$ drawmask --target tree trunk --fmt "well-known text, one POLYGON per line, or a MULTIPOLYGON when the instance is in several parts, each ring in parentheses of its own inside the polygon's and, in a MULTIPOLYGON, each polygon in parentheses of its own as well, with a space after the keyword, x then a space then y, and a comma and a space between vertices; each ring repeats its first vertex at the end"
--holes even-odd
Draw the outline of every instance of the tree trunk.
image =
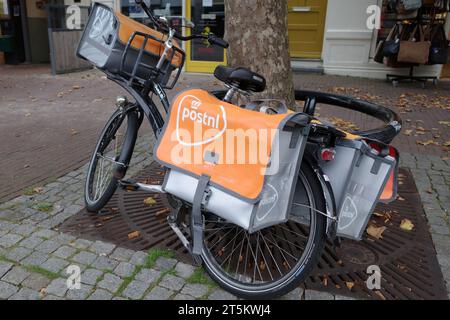
POLYGON ((253 98, 270 98, 284 100, 289 108, 294 108, 295 102, 291 67, 290 62, 289 46, 287 28, 287 0, 225 0, 225 38, 230 44, 227 54, 228 64, 234 67, 240 66, 249 68, 253 71, 261 74, 266 78, 267 86, 266 91, 258 94, 253 98))

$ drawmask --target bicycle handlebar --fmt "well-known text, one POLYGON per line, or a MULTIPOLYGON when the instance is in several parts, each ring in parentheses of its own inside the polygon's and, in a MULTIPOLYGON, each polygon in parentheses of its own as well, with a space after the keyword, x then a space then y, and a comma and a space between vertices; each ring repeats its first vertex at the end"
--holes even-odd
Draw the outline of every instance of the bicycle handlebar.
MULTIPOLYGON (((210 33, 207 35, 200 34, 196 34, 188 36, 183 36, 175 32, 174 37, 175 38, 181 41, 189 41, 193 39, 203 39, 208 40, 210 44, 217 45, 225 49, 229 47, 228 42, 223 39, 218 37, 212 33, 210 33)), ((151 12, 149 8, 143 0, 135 0, 136 4, 141 6, 146 13, 152 21, 155 26, 162 31, 168 33, 169 31, 169 27, 161 25, 151 12)))

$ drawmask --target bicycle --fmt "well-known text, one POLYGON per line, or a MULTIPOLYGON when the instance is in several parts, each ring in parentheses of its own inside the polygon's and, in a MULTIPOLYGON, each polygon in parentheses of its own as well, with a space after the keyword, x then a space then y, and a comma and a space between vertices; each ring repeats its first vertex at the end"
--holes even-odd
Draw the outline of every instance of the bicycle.
POLYGON ((202 39, 227 49, 228 43, 211 33, 183 36, 172 29, 167 19, 155 17, 142 0, 138 3, 149 17, 154 28, 146 27, 99 4, 95 4, 78 49, 78 55, 91 62, 129 93, 136 102, 130 102, 122 96, 117 99, 117 109, 103 130, 91 158, 85 185, 85 202, 88 210, 96 212, 106 204, 118 187, 166 194, 172 207, 168 217, 168 223, 192 256, 194 263, 203 265, 211 278, 227 291, 244 298, 272 298, 285 294, 304 281, 320 257, 326 238, 335 241, 341 237, 359 240, 378 201, 390 202, 396 198, 398 152, 389 144, 401 129, 401 119, 392 110, 359 99, 310 91, 295 91, 296 100, 304 102, 303 112, 290 112, 283 102, 270 100, 253 101, 241 106, 232 105, 237 92, 247 95, 265 90, 266 83, 264 77, 245 68, 217 67, 213 75, 228 86, 228 90, 211 92, 195 89, 181 93, 170 105, 164 89, 172 89, 180 74, 186 56, 178 42, 202 39), (209 149, 201 149, 201 165, 187 163, 177 164, 167 155, 175 148, 207 146, 214 142, 233 126, 237 129, 274 129, 275 137, 257 139, 258 144, 268 143, 270 161, 257 165, 222 164, 219 159, 225 155, 209 149), (164 185, 152 185, 124 180, 144 116, 148 120, 158 141, 154 158, 167 168, 164 185), (366 113, 384 122, 386 126, 372 130, 349 133, 314 118, 316 103, 325 103, 366 113), (180 136, 180 122, 189 134, 197 124, 215 129, 215 135, 205 140, 189 141, 180 136), (167 116, 166 122, 153 99, 154 94, 158 98, 167 116), (268 174, 275 162, 277 167, 273 174, 268 174), (265 175, 258 175, 256 169, 265 171, 265 175), (169 139, 175 131, 177 139, 169 139))

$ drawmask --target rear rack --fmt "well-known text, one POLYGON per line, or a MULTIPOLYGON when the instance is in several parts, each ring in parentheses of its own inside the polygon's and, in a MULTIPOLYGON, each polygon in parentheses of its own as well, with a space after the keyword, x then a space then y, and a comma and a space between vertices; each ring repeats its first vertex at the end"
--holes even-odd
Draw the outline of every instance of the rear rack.
POLYGON ((185 61, 185 53, 175 46, 173 46, 166 57, 164 62, 161 68, 157 70, 156 65, 151 65, 143 61, 146 46, 149 40, 160 42, 164 45, 165 41, 148 34, 137 31, 135 31, 129 39, 122 54, 120 65, 119 73, 126 76, 130 85, 136 82, 144 86, 148 86, 150 81, 159 83, 164 89, 172 89, 178 80, 185 61), (127 57, 135 48, 131 45, 136 38, 139 37, 143 38, 142 44, 138 52, 136 61, 131 72, 126 70, 125 64, 127 57), (181 54, 182 60, 181 64, 177 69, 175 77, 169 82, 169 79, 174 69, 172 61, 176 53, 181 54), (140 67, 148 70, 150 75, 148 79, 146 79, 138 75, 138 71, 140 67))

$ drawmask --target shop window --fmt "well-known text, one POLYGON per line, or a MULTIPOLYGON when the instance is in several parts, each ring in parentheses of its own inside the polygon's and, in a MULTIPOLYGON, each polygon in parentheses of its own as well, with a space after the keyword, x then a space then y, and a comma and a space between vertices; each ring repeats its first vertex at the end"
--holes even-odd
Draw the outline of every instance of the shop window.
MULTIPOLYGON (((146 0, 146 2, 152 12, 156 16, 163 16, 168 17, 171 21, 172 26, 178 31, 182 31, 177 26, 181 26, 181 20, 183 8, 183 0, 152 0, 150 1, 146 0)), ((150 25, 151 21, 139 5, 136 5, 135 0, 121 0, 121 12, 129 17, 134 19, 143 24, 150 25)))
POLYGON ((397 4, 401 1, 389 0, 384 0, 382 5, 381 28, 378 32, 377 43, 386 39, 393 26, 397 23, 401 23, 404 25, 413 24, 417 22, 424 24, 431 21, 434 23, 445 22, 449 7, 448 1, 423 1, 422 7, 409 11, 402 11, 397 4), (443 6, 436 6, 441 2, 443 6))

